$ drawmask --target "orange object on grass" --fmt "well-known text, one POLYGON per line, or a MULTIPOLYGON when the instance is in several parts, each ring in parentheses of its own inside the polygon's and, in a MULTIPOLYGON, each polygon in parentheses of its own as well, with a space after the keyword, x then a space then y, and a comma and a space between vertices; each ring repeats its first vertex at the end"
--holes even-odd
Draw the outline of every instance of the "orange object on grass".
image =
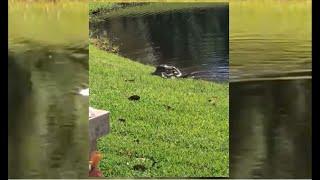
POLYGON ((90 167, 89 173, 89 177, 103 177, 103 176, 102 172, 98 169, 98 165, 101 159, 102 159, 102 155, 99 152, 95 151, 91 154, 91 155, 89 163, 90 167))

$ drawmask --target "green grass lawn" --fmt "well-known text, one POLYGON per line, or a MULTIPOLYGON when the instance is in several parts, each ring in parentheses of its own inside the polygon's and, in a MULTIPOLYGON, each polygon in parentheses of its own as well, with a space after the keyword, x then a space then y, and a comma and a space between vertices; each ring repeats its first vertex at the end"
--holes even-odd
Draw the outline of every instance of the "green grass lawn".
POLYGON ((90 85, 90 105, 96 108, 107 110, 111 112, 111 133, 98 141, 98 150, 104 155, 100 167, 106 177, 177 177, 229 176, 229 96, 229 84, 218 84, 201 80, 185 79, 164 79, 160 77, 150 75, 156 68, 144 65, 116 55, 98 49, 90 45, 90 73, 89 77, 90 85), (127 100, 132 95, 138 95, 142 98, 137 101, 127 100))

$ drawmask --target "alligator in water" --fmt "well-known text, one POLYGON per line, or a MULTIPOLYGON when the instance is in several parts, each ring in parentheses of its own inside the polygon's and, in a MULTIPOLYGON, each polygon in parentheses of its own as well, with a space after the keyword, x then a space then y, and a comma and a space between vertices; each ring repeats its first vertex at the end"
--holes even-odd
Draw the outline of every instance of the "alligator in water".
POLYGON ((174 66, 166 65, 167 64, 162 64, 157 66, 155 72, 152 73, 152 75, 156 75, 160 76, 164 78, 182 78, 193 77, 194 75, 194 73, 182 74, 180 70, 174 66))

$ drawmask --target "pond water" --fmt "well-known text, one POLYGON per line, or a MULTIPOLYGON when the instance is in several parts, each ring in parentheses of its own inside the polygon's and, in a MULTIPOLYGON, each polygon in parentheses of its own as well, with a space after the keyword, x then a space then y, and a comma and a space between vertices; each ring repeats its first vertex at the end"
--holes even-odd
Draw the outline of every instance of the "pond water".
MULTIPOLYGON (((78 4, 73 4, 72 8, 67 6, 69 16, 65 16, 66 11, 58 5, 21 4, 11 4, 9 14, 8 88, 8 177, 32 179, 39 178, 88 178, 88 154, 89 150, 88 125, 88 98, 78 94, 80 89, 88 87, 88 46, 87 39, 82 39, 83 36, 74 37, 70 36, 63 38, 68 31, 63 30, 65 22, 61 19, 67 20, 70 25, 70 19, 78 15, 83 18, 82 14, 87 13, 87 9, 78 4), (25 32, 28 27, 34 27, 33 32, 29 31, 25 32), (55 33, 49 29, 61 29, 55 33), (75 14, 74 8, 78 8, 75 14)), ((80 20, 73 25, 85 29, 87 24, 87 19, 80 20)), ((81 34, 81 30, 74 33, 81 34)))
POLYGON ((311 178, 311 164, 312 160, 311 151, 312 150, 311 143, 311 80, 300 79, 302 80, 267 81, 251 82, 232 83, 230 93, 230 172, 230 176, 234 178, 311 178))
POLYGON ((242 1, 230 3, 230 107, 230 177, 238 178, 311 178, 311 164, 312 160, 311 149, 311 99, 312 95, 311 88, 311 5, 310 1, 242 1))
MULTIPOLYGON (((130 59, 146 64, 154 65, 165 64, 177 66, 184 74, 192 73, 198 78, 216 81, 227 81, 229 73, 229 11, 227 3, 195 4, 187 8, 178 8, 186 4, 167 3, 164 8, 172 8, 172 10, 162 11, 157 9, 153 11, 148 11, 140 10, 133 14, 129 12, 115 16, 109 17, 105 17, 99 21, 92 21, 90 24, 90 37, 103 39, 108 38, 114 45, 119 47, 119 54, 130 59)), ((158 4, 152 7, 157 7, 158 4)))

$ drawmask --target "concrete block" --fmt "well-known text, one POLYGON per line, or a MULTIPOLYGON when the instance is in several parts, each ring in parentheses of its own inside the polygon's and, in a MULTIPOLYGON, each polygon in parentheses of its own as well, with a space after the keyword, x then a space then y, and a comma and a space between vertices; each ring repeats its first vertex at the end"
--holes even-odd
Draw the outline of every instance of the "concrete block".
POLYGON ((90 149, 89 154, 90 156, 91 152, 97 150, 97 139, 108 134, 110 130, 109 118, 109 114, 111 114, 107 111, 95 109, 90 107, 89 110, 89 131, 90 149))

